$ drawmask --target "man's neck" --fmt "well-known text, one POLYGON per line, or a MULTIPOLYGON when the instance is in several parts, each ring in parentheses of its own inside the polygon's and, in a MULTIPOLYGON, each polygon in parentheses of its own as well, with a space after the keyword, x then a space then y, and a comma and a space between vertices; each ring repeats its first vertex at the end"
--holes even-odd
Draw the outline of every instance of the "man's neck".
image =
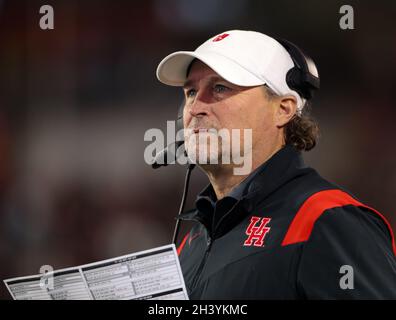
POLYGON ((232 166, 225 166, 214 170, 206 171, 207 177, 208 175, 209 180, 212 185, 216 195, 217 199, 219 200, 223 198, 230 193, 232 189, 241 183, 248 175, 234 175, 234 171, 232 166))
MULTIPOLYGON (((245 175, 236 175, 234 172, 235 165, 227 164, 229 165, 220 165, 201 167, 207 175, 212 186, 216 194, 217 199, 219 200, 223 198, 229 194, 233 188, 240 184, 241 182, 249 176, 249 174, 245 175)), ((283 147, 280 145, 275 148, 270 152, 253 155, 251 173, 258 167, 265 162, 270 158, 278 151, 283 147)))

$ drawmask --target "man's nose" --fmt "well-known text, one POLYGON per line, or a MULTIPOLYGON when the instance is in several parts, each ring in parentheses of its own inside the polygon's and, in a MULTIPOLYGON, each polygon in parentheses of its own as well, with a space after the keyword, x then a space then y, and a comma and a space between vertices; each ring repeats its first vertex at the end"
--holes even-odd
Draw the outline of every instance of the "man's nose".
POLYGON ((200 117, 207 116, 208 114, 207 107, 205 107, 203 103, 198 102, 196 102, 190 107, 189 112, 192 117, 200 117))
POLYGON ((207 100, 199 94, 198 93, 196 97, 189 107, 189 112, 192 117, 198 117, 207 116, 208 114, 209 108, 209 104, 207 100))

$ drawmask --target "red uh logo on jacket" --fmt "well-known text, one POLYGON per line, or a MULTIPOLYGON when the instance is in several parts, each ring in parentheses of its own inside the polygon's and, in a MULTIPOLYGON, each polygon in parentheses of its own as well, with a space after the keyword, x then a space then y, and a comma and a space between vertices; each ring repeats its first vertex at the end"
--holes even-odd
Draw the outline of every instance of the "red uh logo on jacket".
POLYGON ((244 242, 244 246, 251 246, 262 247, 264 244, 264 239, 266 235, 270 230, 272 228, 266 226, 271 220, 271 218, 267 218, 252 216, 254 217, 251 217, 250 223, 245 232, 248 237, 244 242))

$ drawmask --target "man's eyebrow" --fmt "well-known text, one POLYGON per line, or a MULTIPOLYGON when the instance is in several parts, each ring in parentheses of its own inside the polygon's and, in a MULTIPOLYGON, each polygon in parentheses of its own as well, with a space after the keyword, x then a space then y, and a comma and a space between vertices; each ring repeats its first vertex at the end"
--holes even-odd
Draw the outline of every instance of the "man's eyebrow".
POLYGON ((183 88, 191 87, 193 83, 193 81, 192 80, 188 80, 184 83, 183 88))
MULTIPOLYGON (((224 81, 228 82, 228 81, 221 77, 217 75, 213 75, 209 77, 208 81, 211 83, 215 82, 216 81, 224 81)), ((191 79, 188 80, 187 79, 183 86, 183 88, 192 87, 195 81, 191 79)))

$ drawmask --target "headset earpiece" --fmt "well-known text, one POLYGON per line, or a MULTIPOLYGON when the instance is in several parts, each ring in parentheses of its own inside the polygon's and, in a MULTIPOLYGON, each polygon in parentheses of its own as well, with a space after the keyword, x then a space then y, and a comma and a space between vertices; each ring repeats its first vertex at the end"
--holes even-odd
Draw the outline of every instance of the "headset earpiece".
POLYGON ((315 64, 311 58, 306 55, 295 45, 289 41, 282 39, 276 39, 289 53, 294 63, 294 67, 289 70, 286 76, 286 81, 289 87, 299 93, 305 99, 309 100, 313 97, 313 93, 320 88, 320 81, 318 72, 315 64))

